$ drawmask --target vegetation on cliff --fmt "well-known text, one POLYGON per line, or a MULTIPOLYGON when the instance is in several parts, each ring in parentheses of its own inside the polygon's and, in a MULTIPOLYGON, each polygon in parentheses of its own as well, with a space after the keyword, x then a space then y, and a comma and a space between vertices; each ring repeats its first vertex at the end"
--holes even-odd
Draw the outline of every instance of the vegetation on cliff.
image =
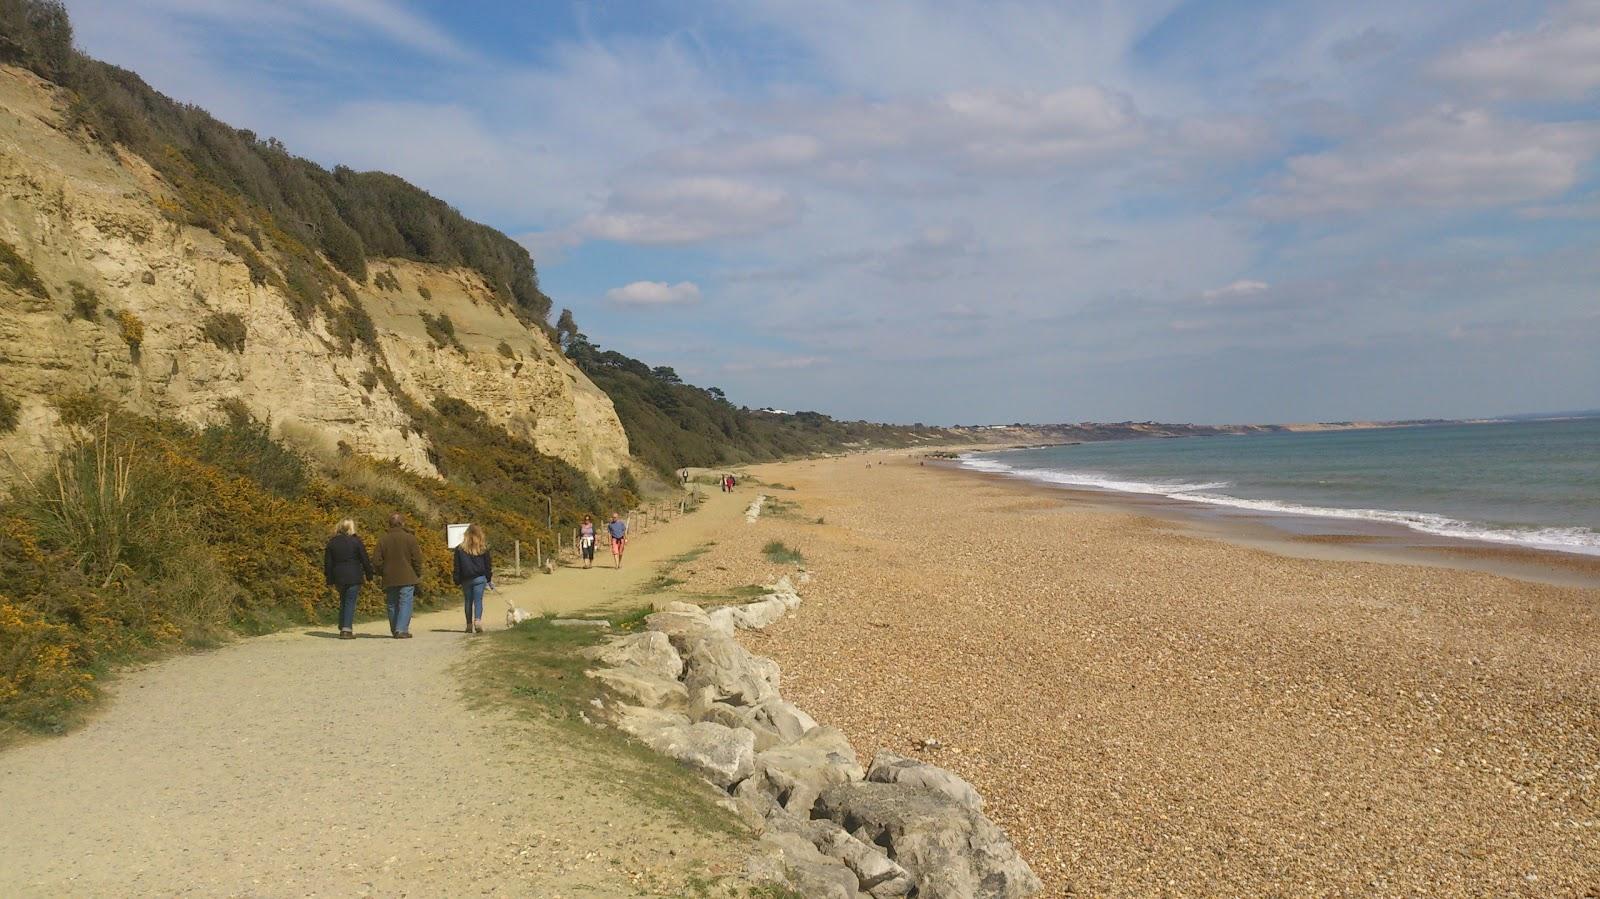
MULTIPOLYGON (((185 645, 203 645, 233 632, 258 633, 292 623, 329 622, 336 616, 336 601, 323 582, 320 553, 335 521, 350 516, 371 542, 392 510, 405 513, 421 537, 428 570, 423 603, 454 596, 442 528, 447 522, 480 521, 498 546, 541 539, 550 545, 556 528, 637 502, 625 485, 598 491, 573 469, 497 429, 460 401, 444 400, 423 415, 443 446, 446 480, 424 477, 387 463, 343 452, 311 459, 272 440, 268 426, 233 406, 225 423, 202 429, 118 412, 99 396, 62 397, 58 407, 78 430, 78 441, 46 472, 35 474, 0 509, 0 743, 15 730, 59 730, 95 692, 96 680, 109 666, 185 645)), ((382 613, 382 592, 374 586, 364 589, 360 609, 367 614, 382 613)))
MULTIPOLYGON (((83 56, 72 47, 72 25, 60 0, 0 0, 0 62, 20 65, 74 93, 67 123, 107 145, 118 144, 143 157, 177 189, 179 206, 169 211, 174 217, 229 238, 244 236, 257 252, 268 244, 283 257, 283 278, 292 293, 318 308, 339 283, 323 266, 315 250, 346 276, 365 282, 368 257, 393 257, 478 270, 498 296, 528 321, 543 325, 550 311, 549 300, 539 289, 534 263, 525 248, 497 230, 469 220, 443 202, 396 176, 337 167, 331 172, 310 161, 291 155, 280 142, 222 123, 200 108, 178 103, 152 89, 135 73, 83 56)), ((251 267, 264 279, 271 277, 264 266, 251 267)), ((7 278, 21 274, 8 266, 7 278)))

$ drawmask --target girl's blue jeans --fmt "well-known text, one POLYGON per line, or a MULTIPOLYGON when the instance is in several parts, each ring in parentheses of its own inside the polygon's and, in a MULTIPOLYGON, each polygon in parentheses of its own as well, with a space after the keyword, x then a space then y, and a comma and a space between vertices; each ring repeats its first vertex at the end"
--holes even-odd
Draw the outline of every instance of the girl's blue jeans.
POLYGON ((467 626, 472 626, 475 621, 483 619, 483 598, 488 579, 484 576, 479 576, 462 584, 464 600, 464 608, 467 626))

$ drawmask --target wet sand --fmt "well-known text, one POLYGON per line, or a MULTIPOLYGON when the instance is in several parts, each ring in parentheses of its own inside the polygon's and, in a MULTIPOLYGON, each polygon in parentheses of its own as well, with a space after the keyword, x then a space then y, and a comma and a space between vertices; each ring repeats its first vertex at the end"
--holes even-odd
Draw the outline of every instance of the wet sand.
MULTIPOLYGON (((1485 571, 1337 558, 1304 558, 1198 533, 1191 525, 1117 504, 887 457, 855 457, 757 468, 757 477, 798 489, 768 491, 780 503, 756 524, 727 536, 693 565, 685 589, 715 590, 774 576, 781 566, 752 562, 771 539, 801 550, 815 573, 800 614, 747 641, 783 664, 786 695, 824 722, 843 727, 864 757, 881 748, 924 757, 972 779, 1054 895, 1584 895, 1600 885, 1600 589, 1519 580, 1485 571)), ((1382 552, 1355 540, 1312 541, 1301 555, 1382 552)), ((1429 558, 1466 554, 1474 566, 1506 563, 1505 551, 1450 548, 1429 558)), ((1593 570, 1581 561, 1556 566, 1586 583, 1593 570)))

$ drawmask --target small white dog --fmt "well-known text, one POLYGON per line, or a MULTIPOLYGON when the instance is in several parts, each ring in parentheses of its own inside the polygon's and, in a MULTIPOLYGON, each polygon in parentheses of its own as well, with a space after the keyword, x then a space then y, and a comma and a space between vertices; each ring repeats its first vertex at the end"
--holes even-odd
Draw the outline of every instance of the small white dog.
POLYGON ((527 611, 513 605, 508 601, 506 615, 506 626, 509 628, 524 621, 531 620, 534 616, 527 611))

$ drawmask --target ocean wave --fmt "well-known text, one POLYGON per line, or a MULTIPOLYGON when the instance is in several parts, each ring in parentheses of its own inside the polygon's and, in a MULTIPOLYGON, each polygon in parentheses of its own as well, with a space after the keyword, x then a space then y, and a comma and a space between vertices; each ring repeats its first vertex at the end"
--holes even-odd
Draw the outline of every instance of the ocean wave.
POLYGON ((1095 473, 1044 469, 1022 469, 992 460, 963 456, 958 461, 965 468, 1057 485, 1161 496, 1176 500, 1276 514, 1372 522, 1397 525, 1428 535, 1600 556, 1600 533, 1585 527, 1499 527, 1428 513, 1399 510, 1315 506, 1282 501, 1248 499, 1212 492, 1230 486, 1227 482, 1197 483, 1122 480, 1095 473))

